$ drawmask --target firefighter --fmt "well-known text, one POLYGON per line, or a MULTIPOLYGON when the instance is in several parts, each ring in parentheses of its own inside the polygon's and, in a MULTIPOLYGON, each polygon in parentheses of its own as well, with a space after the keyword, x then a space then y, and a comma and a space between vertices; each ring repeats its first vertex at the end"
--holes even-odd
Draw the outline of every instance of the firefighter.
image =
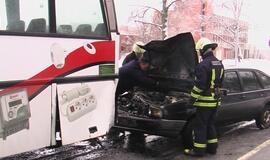
POLYGON ((137 60, 133 60, 126 64, 122 66, 119 70, 119 80, 116 91, 116 98, 121 94, 130 90, 134 88, 132 87, 138 86, 146 88, 155 88, 159 86, 159 82, 149 77, 148 78, 147 71, 150 65, 150 55, 147 51, 143 53, 143 55, 137 60))
MULTIPOLYGON (((115 95, 115 100, 116 104, 119 96, 119 95, 132 90, 136 86, 153 89, 159 89, 160 87, 160 82, 148 77, 147 72, 150 66, 150 55, 148 51, 144 51, 144 52, 137 60, 137 58, 123 65, 119 70, 119 79, 116 90, 115 95)), ((119 130, 115 128, 111 128, 109 132, 108 136, 110 139, 117 140, 119 137, 119 130)), ((137 134, 135 135, 141 137, 139 138, 144 138, 144 134, 135 133, 137 134)))
POLYGON ((132 48, 132 52, 127 55, 124 60, 122 64, 122 65, 126 64, 131 61, 134 60, 138 60, 139 57, 141 57, 141 55, 146 51, 142 48, 140 47, 144 45, 143 42, 137 41, 139 42, 134 43, 132 48))
POLYGON ((202 61, 196 66, 195 73, 195 84, 191 92, 191 103, 196 109, 193 127, 193 145, 192 149, 185 149, 184 152, 185 154, 193 156, 203 156, 205 153, 216 154, 218 145, 218 141, 215 126, 215 119, 218 105, 220 106, 220 90, 224 75, 224 67, 221 61, 218 60, 214 55, 214 51, 219 44, 213 43, 207 38, 200 38, 196 44, 196 49, 200 54, 202 61))

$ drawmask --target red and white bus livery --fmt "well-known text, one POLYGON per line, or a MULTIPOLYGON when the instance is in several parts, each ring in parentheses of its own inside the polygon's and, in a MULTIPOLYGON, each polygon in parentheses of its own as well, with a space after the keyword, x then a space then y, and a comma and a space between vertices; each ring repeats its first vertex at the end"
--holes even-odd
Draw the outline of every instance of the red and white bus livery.
POLYGON ((117 62, 119 58, 119 38, 113 0, 8 0, 2 0, 0 4, 0 118, 0 157, 2 157, 56 144, 56 132, 61 132, 62 144, 69 144, 82 140, 97 137, 106 134, 114 122, 114 95, 116 83, 117 62))

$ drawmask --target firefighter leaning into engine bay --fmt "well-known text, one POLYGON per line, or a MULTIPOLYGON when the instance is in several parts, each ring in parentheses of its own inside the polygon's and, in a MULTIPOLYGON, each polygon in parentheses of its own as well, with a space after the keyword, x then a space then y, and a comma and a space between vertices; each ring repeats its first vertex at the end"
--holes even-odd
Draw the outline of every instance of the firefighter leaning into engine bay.
POLYGON ((142 56, 137 59, 139 60, 133 60, 122 66, 119 70, 119 79, 116 90, 115 96, 116 98, 123 93, 131 90, 136 86, 145 88, 156 89, 160 88, 161 86, 160 82, 154 79, 150 78, 147 74, 147 70, 149 69, 150 65, 150 55, 148 51, 145 51, 142 56))
POLYGON ((143 48, 140 47, 144 45, 144 43, 140 41, 139 41, 135 43, 134 43, 132 48, 132 52, 127 55, 123 61, 122 65, 126 64, 131 61, 134 60, 138 60, 142 55, 145 51, 143 48))
POLYGON ((218 45, 216 43, 212 43, 209 39, 205 38, 200 38, 196 44, 196 50, 199 51, 202 61, 196 66, 195 73, 195 84, 191 92, 191 99, 190 104, 197 108, 196 109, 192 135, 193 135, 193 149, 185 149, 184 152, 185 154, 193 156, 202 156, 206 153, 212 154, 216 154, 218 145, 218 141, 215 126, 215 120, 217 109, 221 104, 220 99, 220 90, 224 75, 224 67, 221 61, 218 60, 214 55, 214 51, 218 45))
MULTIPOLYGON (((160 90, 164 91, 167 89, 167 85, 152 78, 148 76, 148 72, 147 72, 151 64, 151 60, 150 53, 147 51, 143 50, 143 51, 142 55, 130 61, 122 66, 119 70, 119 80, 116 89, 115 96, 115 100, 116 104, 118 104, 117 102, 119 98, 120 95, 133 90, 135 86, 136 87, 140 87, 148 89, 160 90)), ((117 139, 119 136, 119 130, 112 128, 109 132, 108 137, 111 139, 117 139)), ((144 134, 142 134, 136 133, 135 136, 137 140, 142 139, 140 138, 144 139, 144 134)), ((131 132, 132 136, 133 132, 131 132)))

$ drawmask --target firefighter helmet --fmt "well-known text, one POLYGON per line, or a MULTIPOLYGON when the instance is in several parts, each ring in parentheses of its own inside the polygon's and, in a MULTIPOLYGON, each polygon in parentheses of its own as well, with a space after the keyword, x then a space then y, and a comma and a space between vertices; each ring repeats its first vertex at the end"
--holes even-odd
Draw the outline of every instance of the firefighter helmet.
POLYGON ((216 43, 212 43, 209 39, 205 38, 201 38, 197 41, 196 46, 196 50, 198 50, 202 53, 204 53, 207 49, 212 48, 213 50, 219 45, 216 43))
POLYGON ((139 57, 146 51, 142 48, 140 47, 144 45, 144 43, 140 41, 139 41, 135 43, 134 42, 133 48, 133 52, 139 57))

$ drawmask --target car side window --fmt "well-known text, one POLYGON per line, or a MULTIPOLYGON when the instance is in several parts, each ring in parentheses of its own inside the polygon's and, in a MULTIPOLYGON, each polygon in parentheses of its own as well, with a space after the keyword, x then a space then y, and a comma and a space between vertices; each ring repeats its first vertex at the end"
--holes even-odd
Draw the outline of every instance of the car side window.
POLYGON ((256 72, 257 76, 264 88, 270 88, 270 77, 260 72, 256 72))
POLYGON ((239 71, 239 77, 241 78, 243 85, 243 86, 244 91, 248 91, 260 89, 262 88, 260 86, 257 79, 256 78, 255 74, 251 71, 239 71))
POLYGON ((232 71, 228 72, 225 72, 223 83, 223 88, 228 89, 228 92, 231 93, 236 93, 241 92, 240 84, 238 76, 236 72, 232 71))

